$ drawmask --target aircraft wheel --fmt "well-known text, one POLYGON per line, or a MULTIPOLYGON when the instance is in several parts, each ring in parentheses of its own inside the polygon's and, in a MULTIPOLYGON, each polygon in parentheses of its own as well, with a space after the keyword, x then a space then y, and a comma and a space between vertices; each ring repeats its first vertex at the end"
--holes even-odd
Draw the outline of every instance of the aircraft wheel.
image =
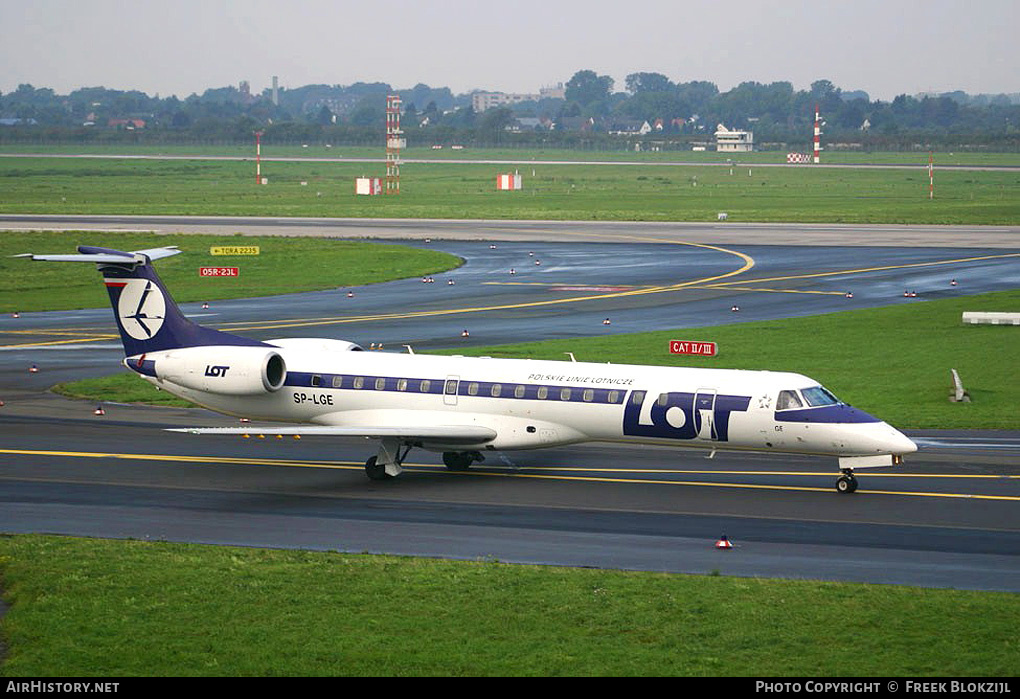
POLYGON ((385 472, 385 466, 377 465, 377 456, 371 456, 366 462, 365 467, 367 476, 372 480, 381 481, 386 480, 391 477, 385 472))
POLYGON ((443 460, 448 470, 455 471, 467 471, 475 460, 474 455, 469 452, 443 452, 443 460))
POLYGON ((842 494, 848 494, 856 491, 858 484, 856 478, 851 474, 846 474, 838 478, 836 482, 836 491, 842 494))

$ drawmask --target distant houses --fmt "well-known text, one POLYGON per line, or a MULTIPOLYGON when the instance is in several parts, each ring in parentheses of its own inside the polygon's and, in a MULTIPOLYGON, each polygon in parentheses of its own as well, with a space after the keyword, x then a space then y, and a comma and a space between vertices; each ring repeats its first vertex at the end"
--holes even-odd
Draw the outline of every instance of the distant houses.
POLYGON ((122 119, 110 118, 107 123, 107 127, 129 130, 144 129, 147 123, 142 119, 122 119))

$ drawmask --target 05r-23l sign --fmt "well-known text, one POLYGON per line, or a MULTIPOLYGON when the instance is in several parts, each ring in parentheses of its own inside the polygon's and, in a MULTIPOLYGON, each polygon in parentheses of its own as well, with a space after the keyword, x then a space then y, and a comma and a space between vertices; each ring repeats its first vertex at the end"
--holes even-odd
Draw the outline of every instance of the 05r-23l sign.
POLYGON ((199 267, 199 276, 204 277, 239 277, 239 268, 235 267, 199 267))

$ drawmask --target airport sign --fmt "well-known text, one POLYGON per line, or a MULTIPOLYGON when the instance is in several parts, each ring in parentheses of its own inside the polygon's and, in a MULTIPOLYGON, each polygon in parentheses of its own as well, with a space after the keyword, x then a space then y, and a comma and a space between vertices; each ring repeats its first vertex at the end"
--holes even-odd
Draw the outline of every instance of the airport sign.
POLYGON ((204 277, 239 277, 239 268, 235 267, 199 267, 199 276, 204 277))
POLYGON ((716 356, 717 352, 717 344, 714 342, 709 342, 682 340, 669 340, 670 353, 675 354, 703 356, 716 356))
POLYGON ((210 249, 210 255, 260 255, 260 246, 212 246, 210 249))

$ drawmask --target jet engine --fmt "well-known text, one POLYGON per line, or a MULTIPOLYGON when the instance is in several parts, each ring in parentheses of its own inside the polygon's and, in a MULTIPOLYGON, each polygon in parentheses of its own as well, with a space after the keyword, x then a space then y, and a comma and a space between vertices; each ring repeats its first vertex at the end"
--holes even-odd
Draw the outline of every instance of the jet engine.
POLYGON ((274 350, 256 346, 201 346, 169 350, 147 357, 153 360, 156 378, 190 389, 227 395, 246 396, 258 395, 277 391, 284 385, 287 373, 286 364, 282 356, 274 350))

